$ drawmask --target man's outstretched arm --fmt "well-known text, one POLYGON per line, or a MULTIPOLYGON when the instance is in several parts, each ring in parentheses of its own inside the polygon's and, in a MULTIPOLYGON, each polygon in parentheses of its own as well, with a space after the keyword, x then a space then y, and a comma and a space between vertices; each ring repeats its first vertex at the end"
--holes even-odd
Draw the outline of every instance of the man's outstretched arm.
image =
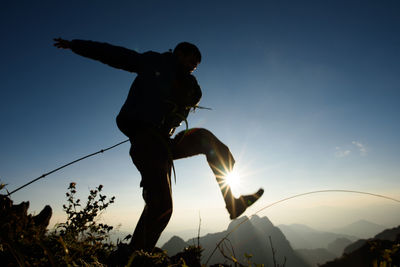
POLYGON ((55 44, 54 42, 54 46, 56 46, 58 48, 66 49, 70 49, 70 42, 71 41, 60 38, 54 38, 55 44))
POLYGON ((132 50, 127 49, 123 47, 111 45, 106 43, 102 43, 93 41, 79 40, 75 39, 70 41, 60 38, 55 38, 54 41, 55 41, 54 46, 61 49, 71 49, 73 52, 82 56, 97 60, 103 63, 111 66, 117 68, 132 72, 140 72, 144 67, 144 55, 132 50))

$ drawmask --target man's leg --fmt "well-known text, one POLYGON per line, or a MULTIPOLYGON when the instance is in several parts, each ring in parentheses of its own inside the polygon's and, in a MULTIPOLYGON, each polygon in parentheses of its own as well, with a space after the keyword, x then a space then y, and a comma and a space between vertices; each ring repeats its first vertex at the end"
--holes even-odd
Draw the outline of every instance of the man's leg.
POLYGON ((218 183, 231 219, 237 218, 251 205, 259 198, 261 197, 264 191, 261 189, 257 192, 255 194, 242 196, 234 199, 230 186, 226 184, 225 178, 226 174, 232 171, 235 161, 228 147, 224 144, 208 130, 201 128, 195 128, 177 134, 174 139, 172 149, 174 159, 178 159, 200 154, 206 155, 207 161, 213 172, 218 183))
POLYGON ((163 190, 156 191, 143 189, 143 197, 146 203, 145 207, 135 229, 130 245, 133 250, 138 250, 142 249, 145 251, 151 252, 154 248, 162 232, 167 225, 170 219, 172 212, 172 200, 171 195, 167 193, 163 190))
POLYGON ((169 155, 167 139, 163 139, 162 137, 152 130, 146 130, 135 134, 132 144, 130 154, 135 165, 142 175, 143 197, 146 203, 144 209, 134 232, 130 245, 132 249, 137 250, 142 249, 146 251, 151 252, 155 246, 162 232, 169 222, 172 212, 172 202, 170 176, 171 164, 172 160, 169 155))

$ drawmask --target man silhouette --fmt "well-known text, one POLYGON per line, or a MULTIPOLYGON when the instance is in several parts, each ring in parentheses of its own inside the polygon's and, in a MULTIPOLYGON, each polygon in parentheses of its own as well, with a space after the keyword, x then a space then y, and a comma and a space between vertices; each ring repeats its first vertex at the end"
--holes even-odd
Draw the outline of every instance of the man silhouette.
POLYGON ((145 207, 133 234, 130 246, 131 250, 137 250, 141 249, 151 252, 170 219, 172 212, 171 179, 171 170, 174 160, 204 153, 219 185, 228 211, 231 219, 237 218, 264 193, 262 188, 254 194, 234 198, 230 187, 225 182, 224 176, 231 171, 235 161, 228 148, 209 131, 202 128, 189 129, 181 132, 172 137, 175 130, 187 117, 190 110, 196 108, 202 95, 200 87, 192 73, 201 61, 201 55, 199 50, 195 45, 185 42, 178 44, 172 52, 158 53, 152 51, 141 53, 121 47, 99 42, 80 40, 67 40, 56 37, 54 45, 58 48, 69 49, 82 56, 96 60, 114 67, 138 74, 131 87, 127 98, 116 119, 119 129, 129 137, 131 144, 130 155, 142 178, 140 185, 143 189, 143 196, 145 203, 145 207))

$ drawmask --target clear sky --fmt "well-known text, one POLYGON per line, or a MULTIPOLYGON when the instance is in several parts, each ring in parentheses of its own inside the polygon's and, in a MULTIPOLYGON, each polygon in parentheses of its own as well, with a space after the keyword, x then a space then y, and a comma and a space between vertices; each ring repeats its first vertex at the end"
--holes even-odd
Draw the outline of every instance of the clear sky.
MULTIPOLYGON (((135 75, 51 46, 55 37, 102 41, 143 52, 150 50, 164 52, 183 40, 195 43, 202 51, 203 61, 194 73, 203 91, 202 105, 213 110, 199 110, 189 116, 189 126, 208 128, 230 147, 237 161, 237 169, 242 175, 242 185, 236 192, 251 193, 262 187, 266 190, 264 197, 244 214, 250 215, 272 202, 295 194, 324 189, 342 189, 372 192, 400 199, 400 143, 399 139, 400 89, 400 5, 398 1, 160 1, 102 1, 6 1, 0 9, 0 181, 8 184, 10 191, 34 178, 72 160, 122 141, 126 137, 116 127, 115 118, 126 97, 135 75)), ((87 196, 89 189, 103 183, 106 195, 116 196, 116 202, 103 217, 107 221, 123 230, 132 231, 143 207, 139 185, 140 177, 128 156, 129 145, 125 144, 113 150, 78 163, 48 177, 14 194, 13 201, 31 200, 31 212, 37 212, 46 204, 51 204, 54 212, 52 223, 61 222, 66 189, 71 181, 75 182, 82 197, 87 196)), ((350 194, 332 193, 303 197, 263 211, 258 215, 268 217, 276 224, 303 223, 322 228, 338 226, 363 218, 388 226, 400 224, 400 205, 386 200, 350 194)), ((200 215, 204 232, 223 230, 229 221, 219 190, 203 156, 176 161, 177 181, 173 186, 174 214, 166 233, 197 229, 200 215)))

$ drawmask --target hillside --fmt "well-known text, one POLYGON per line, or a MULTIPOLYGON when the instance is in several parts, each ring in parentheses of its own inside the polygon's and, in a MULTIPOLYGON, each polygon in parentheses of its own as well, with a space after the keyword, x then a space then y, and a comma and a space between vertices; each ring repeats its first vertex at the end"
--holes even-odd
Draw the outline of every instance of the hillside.
POLYGON ((366 240, 362 239, 357 241, 346 247, 343 255, 339 258, 326 263, 320 267, 347 267, 380 266, 400 266, 400 252, 399 248, 400 238, 400 226, 394 228, 385 230, 371 238, 366 240))
POLYGON ((316 267, 328 261, 332 260, 336 258, 336 255, 323 248, 320 248, 316 249, 299 249, 295 250, 298 255, 308 264, 313 267, 316 267))

